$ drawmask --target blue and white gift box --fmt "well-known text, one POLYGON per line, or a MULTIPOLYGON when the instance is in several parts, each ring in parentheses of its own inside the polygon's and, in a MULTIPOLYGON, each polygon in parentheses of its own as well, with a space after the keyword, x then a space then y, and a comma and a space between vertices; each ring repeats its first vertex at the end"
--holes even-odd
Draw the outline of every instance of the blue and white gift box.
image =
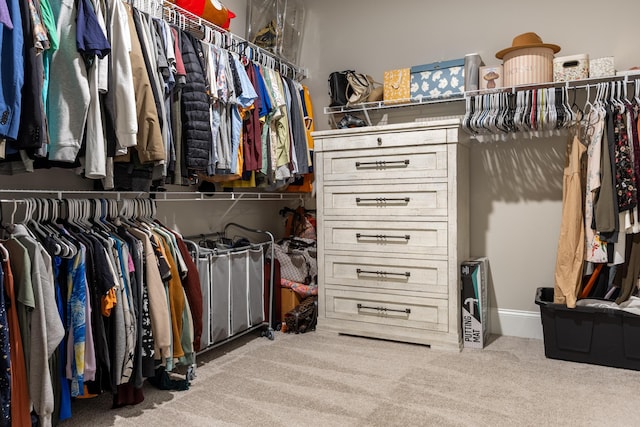
POLYGON ((410 72, 411 77, 410 90, 411 99, 418 101, 425 99, 431 99, 444 98, 463 95, 465 90, 464 85, 465 78, 464 74, 464 58, 459 59, 430 63, 411 67, 410 72))

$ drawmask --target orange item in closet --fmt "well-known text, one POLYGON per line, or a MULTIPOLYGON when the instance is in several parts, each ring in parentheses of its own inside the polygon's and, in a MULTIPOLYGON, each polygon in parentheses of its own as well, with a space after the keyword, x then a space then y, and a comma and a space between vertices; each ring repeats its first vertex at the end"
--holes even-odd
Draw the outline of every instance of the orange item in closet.
POLYGON ((579 298, 587 298, 592 288, 595 283, 604 264, 599 263, 601 264, 596 264, 594 271, 580 294, 579 298))

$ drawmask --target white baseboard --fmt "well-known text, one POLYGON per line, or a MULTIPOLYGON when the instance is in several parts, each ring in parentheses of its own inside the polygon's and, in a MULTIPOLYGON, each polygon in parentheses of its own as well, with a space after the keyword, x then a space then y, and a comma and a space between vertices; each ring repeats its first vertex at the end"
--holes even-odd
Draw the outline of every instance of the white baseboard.
POLYGON ((501 309, 492 308, 490 311, 490 334, 521 337, 526 338, 543 339, 543 333, 540 314, 539 312, 501 309))

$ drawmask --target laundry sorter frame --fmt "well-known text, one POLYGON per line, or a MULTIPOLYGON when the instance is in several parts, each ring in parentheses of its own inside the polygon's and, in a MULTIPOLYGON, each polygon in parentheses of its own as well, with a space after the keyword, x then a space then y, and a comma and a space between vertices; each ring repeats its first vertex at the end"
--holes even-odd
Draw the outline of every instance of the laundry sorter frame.
MULTIPOLYGON (((275 240, 271 232, 247 227, 240 224, 231 222, 224 226, 221 236, 228 236, 228 231, 232 228, 238 228, 249 233, 266 237, 265 241, 227 249, 211 249, 202 247, 193 240, 208 236, 206 235, 194 236, 184 239, 198 267, 203 295, 203 325, 201 353, 222 345, 260 328, 264 329, 262 335, 272 340, 276 339, 273 326, 274 276, 273 263, 269 268, 269 277, 268 286, 269 298, 268 307, 265 307, 264 288, 265 290, 264 273, 267 256, 273 261, 275 240), (246 286, 233 286, 239 273, 244 275, 246 286), (261 279, 258 287, 255 281, 258 271, 261 279), (246 291, 246 300, 242 300, 243 290, 246 291), (242 262, 246 262, 246 270, 243 270, 242 262), (260 304, 260 317, 256 312, 260 304), (248 316, 243 319, 244 313, 248 316), (217 267, 219 271, 213 271, 217 267)), ((241 276, 239 284, 244 280, 241 276)))

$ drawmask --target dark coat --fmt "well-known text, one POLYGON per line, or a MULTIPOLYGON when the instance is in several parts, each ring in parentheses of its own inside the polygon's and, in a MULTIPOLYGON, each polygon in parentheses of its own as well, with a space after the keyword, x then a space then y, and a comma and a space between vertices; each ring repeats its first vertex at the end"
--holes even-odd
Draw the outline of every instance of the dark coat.
POLYGON ((181 48, 182 56, 186 71, 186 83, 182 89, 181 103, 183 134, 183 146, 186 154, 187 166, 190 172, 206 171, 209 161, 209 155, 212 143, 212 134, 210 122, 210 98, 207 92, 207 86, 203 69, 203 63, 200 58, 204 59, 200 42, 188 33, 183 33, 181 48))

